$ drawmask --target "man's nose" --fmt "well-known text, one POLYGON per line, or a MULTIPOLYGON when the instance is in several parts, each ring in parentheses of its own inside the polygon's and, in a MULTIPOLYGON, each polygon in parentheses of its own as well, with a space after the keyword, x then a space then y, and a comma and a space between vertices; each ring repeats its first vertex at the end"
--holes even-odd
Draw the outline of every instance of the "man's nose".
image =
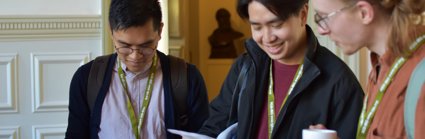
POLYGON ((268 29, 265 29, 263 32, 263 42, 268 43, 275 41, 277 37, 273 34, 272 30, 268 29))

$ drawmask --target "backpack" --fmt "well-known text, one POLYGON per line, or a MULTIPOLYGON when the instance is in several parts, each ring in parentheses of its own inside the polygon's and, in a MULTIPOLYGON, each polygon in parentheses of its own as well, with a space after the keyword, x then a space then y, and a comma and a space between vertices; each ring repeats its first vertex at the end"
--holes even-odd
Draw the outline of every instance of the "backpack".
MULTIPOLYGON (((168 56, 170 68, 171 82, 171 90, 174 102, 175 107, 174 109, 178 119, 175 120, 178 129, 182 124, 183 126, 187 125, 188 121, 186 100, 188 93, 187 63, 182 59, 169 55, 168 56)), ((100 56, 94 60, 90 70, 87 86, 87 100, 91 113, 92 111, 98 94, 103 83, 103 79, 108 65, 109 59, 111 58, 112 54, 108 55, 100 56)))
POLYGON ((423 84, 424 86, 425 80, 425 59, 423 59, 416 67, 413 72, 409 81, 409 82, 406 93, 404 105, 404 121, 407 135, 408 139, 413 139, 415 130, 414 128, 415 126, 415 115, 417 104, 418 99, 420 95, 423 84))

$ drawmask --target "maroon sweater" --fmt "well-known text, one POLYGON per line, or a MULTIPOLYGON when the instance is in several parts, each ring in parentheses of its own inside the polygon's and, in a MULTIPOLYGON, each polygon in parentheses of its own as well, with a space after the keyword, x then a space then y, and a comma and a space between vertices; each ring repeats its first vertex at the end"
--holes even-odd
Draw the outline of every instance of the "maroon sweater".
MULTIPOLYGON (((288 90, 291 84, 299 66, 300 65, 287 65, 280 63, 275 60, 273 60, 273 78, 274 86, 273 88, 275 100, 275 111, 276 117, 277 117, 280 111, 281 106, 288 92, 288 90)), ((268 100, 266 99, 269 97, 263 97, 267 100, 264 101, 261 118, 260 121, 257 133, 257 139, 267 139, 268 137, 268 117, 267 104, 268 100)), ((266 94, 267 96, 267 92, 263 92, 266 94)))

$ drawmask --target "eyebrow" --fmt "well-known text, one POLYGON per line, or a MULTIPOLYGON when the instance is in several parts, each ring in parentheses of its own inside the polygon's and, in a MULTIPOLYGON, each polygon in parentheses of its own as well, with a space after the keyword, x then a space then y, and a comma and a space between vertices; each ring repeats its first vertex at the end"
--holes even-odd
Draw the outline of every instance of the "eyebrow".
MULTIPOLYGON (((153 43, 155 41, 152 39, 149 40, 143 43, 139 44, 138 44, 135 46, 145 47, 145 46, 153 43)), ((117 40, 118 43, 130 46, 133 44, 131 44, 121 40, 117 40)))
MULTIPOLYGON (((278 18, 275 18, 271 20, 266 22, 266 24, 269 24, 279 22, 284 22, 282 20, 278 18)), ((253 21, 249 20, 249 23, 253 25, 260 25, 260 23, 253 21)))

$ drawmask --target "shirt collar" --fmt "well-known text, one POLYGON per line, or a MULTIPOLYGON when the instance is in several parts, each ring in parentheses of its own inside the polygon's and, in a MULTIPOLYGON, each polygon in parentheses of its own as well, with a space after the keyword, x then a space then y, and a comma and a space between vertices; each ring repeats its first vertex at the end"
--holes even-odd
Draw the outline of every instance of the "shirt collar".
POLYGON ((380 66, 386 67, 390 68, 393 63, 396 57, 394 55, 390 49, 389 49, 381 56, 380 56, 377 54, 373 52, 371 52, 370 56, 372 65, 373 67, 380 66))
POLYGON ((373 83, 377 83, 378 77, 382 69, 389 69, 392 65, 396 57, 395 56, 392 52, 392 51, 388 49, 382 56, 380 56, 376 53, 372 52, 370 54, 370 58, 372 66, 372 72, 370 72, 370 79, 373 83))
MULTIPOLYGON (((135 76, 139 77, 143 77, 147 76, 149 72, 150 66, 143 70, 143 71, 135 73, 128 70, 128 69, 125 63, 120 60, 119 59, 118 55, 117 58, 114 68, 114 71, 117 72, 118 72, 118 66, 119 68, 118 62, 121 62, 121 65, 126 76, 129 77, 135 77, 135 76)), ((159 67, 158 64, 157 67, 159 67)))

